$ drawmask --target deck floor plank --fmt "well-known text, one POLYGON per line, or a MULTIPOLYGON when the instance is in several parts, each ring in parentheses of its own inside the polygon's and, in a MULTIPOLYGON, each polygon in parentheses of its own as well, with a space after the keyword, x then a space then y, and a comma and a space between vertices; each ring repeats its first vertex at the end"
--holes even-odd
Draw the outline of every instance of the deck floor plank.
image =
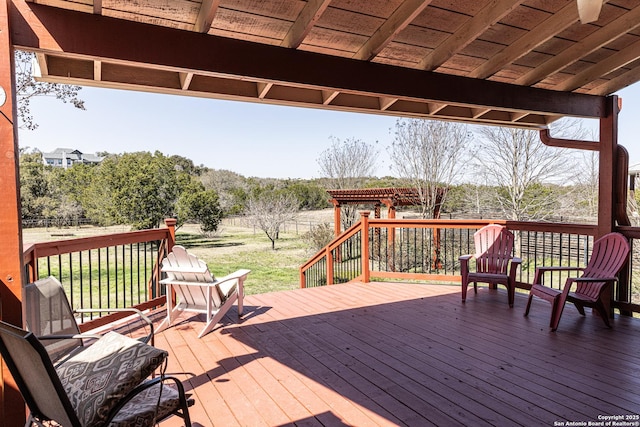
MULTIPOLYGON (((239 321, 234 307, 215 330, 199 340, 197 334, 203 323, 202 316, 189 318, 156 336, 156 345, 169 350, 169 371, 179 373, 196 402, 190 413, 199 426, 390 426, 397 425, 420 426, 513 426, 552 425, 556 422, 579 422, 598 421, 598 415, 638 415, 640 404, 640 320, 617 316, 610 330, 594 315, 581 316, 568 305, 557 332, 549 331, 550 304, 535 299, 529 317, 523 317, 527 294, 517 293, 515 307, 509 309, 505 289, 490 290, 481 286, 477 294, 470 292, 465 304, 461 303, 459 286, 400 283, 354 283, 246 296, 244 315, 239 321)), ((177 426, 181 423, 176 416, 162 425, 177 426)))

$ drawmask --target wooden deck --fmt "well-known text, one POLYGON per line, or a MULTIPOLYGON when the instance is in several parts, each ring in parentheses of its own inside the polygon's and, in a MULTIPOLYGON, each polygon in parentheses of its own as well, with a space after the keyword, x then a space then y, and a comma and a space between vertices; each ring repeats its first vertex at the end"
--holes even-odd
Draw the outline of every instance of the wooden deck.
MULTIPOLYGON (((543 301, 534 301, 529 318, 523 317, 526 297, 517 293, 515 307, 509 310, 505 291, 481 288, 476 296, 471 290, 465 305, 461 304, 459 286, 379 283, 360 283, 248 296, 245 301, 245 316, 238 324, 235 310, 225 318, 226 324, 199 340, 196 336, 203 323, 197 316, 156 335, 156 345, 171 352, 168 371, 181 377, 197 402, 190 410, 194 421, 203 426, 372 426, 376 425, 445 426, 554 426, 606 421, 603 417, 620 416, 632 423, 608 425, 638 425, 640 408, 640 319, 616 317, 610 330, 595 316, 582 317, 568 304, 557 332, 549 332, 550 306, 543 301)), ((181 425, 175 417, 162 425, 181 425)))

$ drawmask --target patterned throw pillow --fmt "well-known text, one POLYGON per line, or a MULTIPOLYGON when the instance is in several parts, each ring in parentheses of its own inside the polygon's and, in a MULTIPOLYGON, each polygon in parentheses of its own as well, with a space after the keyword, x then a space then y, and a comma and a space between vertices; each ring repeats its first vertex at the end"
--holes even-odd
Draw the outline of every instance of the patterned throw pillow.
POLYGON ((114 332, 109 332, 85 350, 59 365, 56 370, 74 408, 84 426, 100 425, 104 423, 113 407, 129 392, 139 384, 161 365, 168 355, 167 352, 114 332))

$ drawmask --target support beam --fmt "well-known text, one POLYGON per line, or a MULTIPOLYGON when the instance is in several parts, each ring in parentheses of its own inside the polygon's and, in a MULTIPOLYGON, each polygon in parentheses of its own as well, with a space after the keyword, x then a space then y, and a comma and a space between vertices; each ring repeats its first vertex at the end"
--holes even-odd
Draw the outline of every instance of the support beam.
POLYGON ((615 199, 616 189, 617 159, 618 137, 618 115, 620 110, 619 99, 616 95, 607 97, 607 112, 606 116, 600 119, 599 184, 598 222, 596 239, 614 230, 615 224, 616 201, 615 199))
POLYGON ((367 60, 371 60, 376 56, 392 41, 394 37, 404 29, 430 4, 432 0, 405 0, 394 12, 390 18, 386 21, 358 51, 353 57, 354 59, 367 60))
POLYGON ((559 71, 569 63, 577 60, 582 57, 587 53, 593 52, 640 25, 640 5, 636 8, 591 34, 579 42, 561 52, 542 64, 516 80, 515 83, 527 86, 535 84, 559 71))
POLYGON ((93 3, 93 13, 99 15, 103 14, 102 13, 102 0, 94 0, 93 3))
POLYGON ((194 31, 201 33, 207 33, 211 27, 214 18, 219 6, 220 0, 203 0, 201 4, 200 8, 196 22, 194 26, 194 31))
POLYGON ((443 104, 454 104, 528 111, 533 113, 565 115, 594 118, 604 116, 604 98, 576 93, 565 93, 492 81, 485 81, 338 57, 204 34, 93 15, 88 19, 86 14, 18 0, 14 0, 11 19, 15 26, 12 30, 15 46, 24 50, 41 51, 77 59, 99 60, 153 70, 193 72, 207 76, 246 79, 347 93, 359 93, 443 104), (114 33, 118 37, 104 37, 114 33))
POLYGON ((263 99, 265 98, 268 93, 271 89, 273 85, 272 83, 264 83, 258 82, 257 84, 258 98, 263 99))
MULTIPOLYGON (((9 17, 10 0, 0 0, 0 190, 0 204, 2 208, 0 212, 0 271, 0 320, 22 327, 22 289, 23 279, 22 256, 22 238, 20 196, 19 189, 17 108, 16 103, 14 75, 15 71, 14 54, 11 37, 11 23, 9 17)), ((26 418, 23 401, 15 383, 2 361, 0 359, 0 419, 5 426, 24 425, 26 418)))
POLYGON ((318 21, 329 5, 330 0, 308 0, 306 4, 282 41, 281 46, 289 48, 296 48, 300 46, 317 21, 318 21))
POLYGON ((493 56, 471 72, 468 77, 484 79, 489 77, 501 70, 505 65, 509 64, 533 50, 534 48, 547 41, 564 29, 575 23, 578 19, 577 9, 574 3, 570 2, 562 9, 551 16, 535 28, 519 39, 505 47, 502 51, 493 56))
POLYGON ((640 57, 640 41, 638 41, 612 55, 608 58, 586 69, 558 85, 558 89, 564 91, 572 91, 578 89, 583 85, 595 80, 600 76, 608 74, 619 69, 636 60, 640 57))
POLYGON ((435 70, 485 32, 489 27, 493 25, 520 5, 525 0, 492 0, 487 3, 483 9, 454 33, 432 51, 418 64, 417 68, 429 71, 435 70))

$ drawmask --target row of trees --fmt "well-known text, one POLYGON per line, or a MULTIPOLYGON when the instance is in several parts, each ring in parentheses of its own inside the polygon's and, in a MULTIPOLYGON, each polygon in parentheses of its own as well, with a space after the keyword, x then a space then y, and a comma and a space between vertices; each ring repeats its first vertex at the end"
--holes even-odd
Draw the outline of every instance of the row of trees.
MULTIPOLYGON (((301 209, 321 209, 327 206, 326 191, 314 182, 248 179, 230 171, 218 171, 194 165, 192 161, 180 156, 166 156, 161 153, 138 152, 113 155, 106 153, 99 153, 106 158, 98 165, 76 164, 66 169, 44 165, 40 152, 23 150, 20 157, 21 196, 23 220, 54 219, 61 223, 71 223, 78 218, 87 218, 98 225, 128 224, 137 229, 157 227, 166 217, 177 217, 179 226, 188 221, 200 222, 203 232, 215 232, 222 216, 265 210, 264 206, 275 205, 282 207, 281 198, 292 213, 301 209)), ((269 232, 270 237, 278 233, 269 232)))
MULTIPOLYGON (((441 212, 465 212, 479 216, 490 214, 513 220, 539 220, 561 215, 585 218, 595 216, 597 207, 598 169, 597 156, 590 152, 587 156, 576 150, 548 147, 541 142, 537 131, 515 128, 489 127, 473 128, 459 123, 414 119, 396 121, 394 141, 388 149, 392 169, 396 177, 383 179, 384 183, 417 188, 421 202, 420 215, 425 219, 441 212)), ((330 148, 321 154, 319 165, 333 188, 360 188, 372 183, 363 172, 374 170, 378 155, 375 144, 355 139, 348 139, 344 141, 335 140, 330 148)), ((579 121, 560 121, 554 128, 554 135, 571 139, 590 139, 579 121)), ((356 216, 343 216, 344 229, 352 224, 356 216)), ((357 209, 351 207, 351 214, 357 209)))
MULTIPOLYGON (((22 207, 24 220, 52 219, 68 224, 79 218, 87 218, 98 225, 127 224, 136 229, 157 227, 165 217, 177 217, 179 226, 188 221, 200 222, 203 232, 215 232, 224 215, 244 214, 267 235, 274 248, 281 226, 301 209, 322 209, 329 206, 326 189, 404 186, 418 188, 421 201, 418 213, 423 217, 431 217, 436 203, 441 203, 440 211, 462 213, 483 217, 494 216, 516 220, 537 220, 559 215, 586 217, 595 216, 597 205, 597 157, 577 157, 575 152, 544 146, 540 141, 537 132, 519 129, 487 127, 474 134, 467 126, 454 123, 412 119, 397 121, 394 143, 388 149, 395 177, 372 178, 379 157, 376 145, 356 139, 333 139, 330 148, 322 152, 317 159, 323 178, 312 180, 286 180, 247 178, 230 171, 209 169, 183 157, 144 152, 117 154, 99 153, 106 158, 99 166, 78 164, 66 169, 43 165, 40 152, 24 150, 20 156, 22 207), (436 198, 436 191, 447 188, 444 200, 436 198)), ((356 219, 356 211, 364 207, 343 207, 343 226, 348 228, 356 219)), ((570 135, 574 139, 585 137, 578 126, 570 135)))

